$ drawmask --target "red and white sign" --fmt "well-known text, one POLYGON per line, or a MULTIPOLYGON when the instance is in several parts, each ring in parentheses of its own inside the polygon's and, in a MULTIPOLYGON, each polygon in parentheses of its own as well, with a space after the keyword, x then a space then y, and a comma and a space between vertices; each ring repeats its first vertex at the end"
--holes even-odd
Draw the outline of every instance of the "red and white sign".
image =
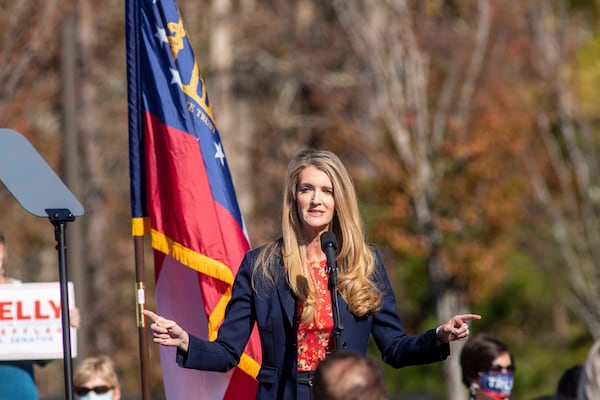
MULTIPOLYGON (((59 282, 49 282, 47 283, 30 283, 0 284, 0 360, 24 360, 63 359, 63 341, 61 311, 61 298, 59 282)), ((76 358, 76 330, 70 327, 71 355, 76 358)), ((75 307, 73 283, 69 281, 68 288, 69 304, 71 308, 75 307)))

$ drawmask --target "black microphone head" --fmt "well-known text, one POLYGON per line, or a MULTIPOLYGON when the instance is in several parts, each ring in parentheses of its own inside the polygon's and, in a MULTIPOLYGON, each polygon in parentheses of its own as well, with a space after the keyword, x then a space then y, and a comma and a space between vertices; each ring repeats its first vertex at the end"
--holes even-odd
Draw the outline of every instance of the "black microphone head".
POLYGON ((321 247, 324 252, 326 248, 331 247, 336 250, 337 248, 336 236, 335 235, 332 231, 326 231, 322 233, 320 237, 321 247))

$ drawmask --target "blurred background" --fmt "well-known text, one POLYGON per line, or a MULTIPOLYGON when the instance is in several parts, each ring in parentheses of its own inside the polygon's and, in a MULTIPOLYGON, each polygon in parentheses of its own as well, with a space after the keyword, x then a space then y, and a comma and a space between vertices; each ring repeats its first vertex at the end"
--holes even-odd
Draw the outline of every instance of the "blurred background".
MULTIPOLYGON (((409 334, 432 328, 456 312, 473 311, 484 316, 472 325, 472 333, 491 331, 508 343, 516 358, 514 400, 553 393, 562 371, 583 361, 592 342, 600 336, 600 102, 600 1, 596 0, 295 0, 177 0, 206 84, 253 247, 279 236, 282 179, 289 158, 301 148, 312 146, 334 150, 349 168, 355 181, 369 240, 381 250, 395 288, 399 310, 409 334)), ((141 398, 139 351, 135 314, 135 270, 130 218, 124 0, 0 0, 0 126, 23 133, 84 205, 85 214, 67 225, 68 265, 83 323, 78 333, 78 358, 104 353, 116 359, 125 398, 141 398)), ((48 220, 29 215, 2 185, 0 189, 0 228, 8 240, 7 275, 29 282, 58 281, 58 267, 53 228, 48 220)), ((455 345, 451 359, 434 365, 386 370, 389 392, 395 398, 432 399, 466 399, 457 360, 461 344, 455 345)), ((36 370, 39 389, 44 399, 64 397, 62 360, 36 370)), ((157 347, 150 343, 152 398, 164 398, 157 347)), ((151 250, 145 243, 147 304, 153 307, 153 270, 151 250)))

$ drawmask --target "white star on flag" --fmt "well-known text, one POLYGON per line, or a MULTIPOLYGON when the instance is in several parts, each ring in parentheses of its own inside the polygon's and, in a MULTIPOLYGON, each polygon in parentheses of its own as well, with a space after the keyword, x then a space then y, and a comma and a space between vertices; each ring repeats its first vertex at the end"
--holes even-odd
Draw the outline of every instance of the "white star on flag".
POLYGON ((221 165, 224 166, 224 163, 225 155, 222 149, 222 145, 220 143, 216 143, 215 141, 216 152, 214 157, 220 160, 221 165))
POLYGON ((166 32, 166 30, 157 26, 157 32, 153 35, 156 37, 157 37, 162 47, 162 43, 167 43, 168 45, 168 40, 166 32))
POLYGON ((178 88, 183 89, 183 84, 178 70, 170 68, 170 70, 172 74, 171 84, 175 83, 180 87, 178 88))

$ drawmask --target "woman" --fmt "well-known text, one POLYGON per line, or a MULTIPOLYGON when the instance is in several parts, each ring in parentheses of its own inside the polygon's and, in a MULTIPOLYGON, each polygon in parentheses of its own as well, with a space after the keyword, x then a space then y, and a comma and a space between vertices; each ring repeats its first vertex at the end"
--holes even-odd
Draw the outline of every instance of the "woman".
POLYGON ((120 400, 121 396, 120 387, 114 364, 110 358, 106 356, 101 356, 97 357, 90 357, 83 360, 76 369, 73 376, 73 382, 75 397, 76 400, 120 400))
POLYGON ((460 362, 462 370, 462 379, 464 384, 469 390, 471 400, 509 400, 514 382, 513 376, 515 369, 515 363, 507 345, 494 335, 487 333, 480 333, 471 338, 465 345, 461 353, 460 362))
POLYGON ((205 341, 188 334, 176 323, 145 309, 144 314, 152 319, 153 341, 162 345, 177 347, 176 362, 182 367, 226 372, 237 365, 253 327, 257 323, 262 347, 262 365, 257 377, 258 383, 257 399, 309 399, 312 374, 318 364, 333 348, 332 331, 333 327, 332 300, 327 285, 328 275, 326 256, 321 247, 320 237, 323 232, 332 231, 337 239, 338 289, 339 317, 343 328, 338 341, 343 349, 366 354, 369 338, 372 334, 384 360, 395 367, 428 363, 445 359, 449 354, 449 341, 464 339, 469 335, 468 321, 481 318, 475 314, 458 315, 439 327, 416 336, 408 336, 397 313, 395 299, 379 253, 366 244, 353 183, 346 169, 336 155, 328 151, 308 149, 300 152, 290 162, 285 179, 282 212, 282 238, 247 253, 236 276, 231 299, 227 307, 224 321, 214 342, 205 341))

